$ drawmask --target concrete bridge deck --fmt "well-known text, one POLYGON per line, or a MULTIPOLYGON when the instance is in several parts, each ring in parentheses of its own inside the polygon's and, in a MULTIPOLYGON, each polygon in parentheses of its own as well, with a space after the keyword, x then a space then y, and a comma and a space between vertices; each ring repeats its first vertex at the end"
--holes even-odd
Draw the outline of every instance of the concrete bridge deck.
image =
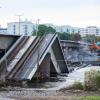
MULTIPOLYGON (((1 78, 2 80, 2 78, 18 80, 31 80, 34 76, 39 75, 43 75, 43 77, 50 77, 50 73, 58 73, 56 74, 64 73, 68 73, 68 70, 67 65, 64 58, 61 47, 60 46, 59 41, 56 34, 48 34, 48 35, 41 37, 35 37, 23 36, 19 37, 13 45, 1 59, 0 62, 0 69, 1 75, 0 73, 1 78), (44 74, 45 73, 47 74, 44 74)), ((10 36, 6 37, 9 38, 9 37, 10 36)))

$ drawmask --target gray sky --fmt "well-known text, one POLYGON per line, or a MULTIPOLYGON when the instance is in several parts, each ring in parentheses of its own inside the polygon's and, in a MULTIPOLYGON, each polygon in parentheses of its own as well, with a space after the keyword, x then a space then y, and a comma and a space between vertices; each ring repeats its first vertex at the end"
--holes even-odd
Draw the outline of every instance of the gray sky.
POLYGON ((9 22, 18 21, 18 17, 14 15, 21 14, 23 14, 22 20, 26 19, 27 18, 29 20, 33 20, 33 22, 35 22, 34 20, 38 19, 38 18, 40 19, 40 23, 51 23, 59 25, 70 25, 78 27, 84 27, 92 25, 93 26, 95 25, 100 27, 100 0, 0 0, 0 6, 3 8, 0 8, 0 23, 2 26, 6 26, 6 23, 9 22))

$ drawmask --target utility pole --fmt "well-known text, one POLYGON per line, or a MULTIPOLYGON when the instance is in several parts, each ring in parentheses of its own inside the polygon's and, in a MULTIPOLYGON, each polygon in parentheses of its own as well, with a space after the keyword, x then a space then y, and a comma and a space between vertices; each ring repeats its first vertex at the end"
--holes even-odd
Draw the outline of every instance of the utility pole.
POLYGON ((18 16, 19 22, 19 36, 20 34, 20 28, 21 16, 24 16, 21 14, 15 16, 18 16))

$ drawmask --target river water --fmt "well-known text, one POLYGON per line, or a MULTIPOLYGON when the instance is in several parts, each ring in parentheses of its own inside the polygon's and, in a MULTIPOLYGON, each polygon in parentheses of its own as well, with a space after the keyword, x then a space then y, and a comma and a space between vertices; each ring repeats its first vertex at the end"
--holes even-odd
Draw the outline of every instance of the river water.
POLYGON ((93 66, 89 65, 83 68, 78 69, 80 68, 73 69, 75 70, 67 75, 62 76, 58 76, 56 80, 56 78, 52 78, 52 81, 43 83, 40 83, 36 86, 38 87, 34 89, 37 90, 57 90, 62 89, 62 88, 71 86, 75 81, 79 81, 83 83, 84 81, 84 76, 85 72, 93 69, 94 70, 100 70, 100 66, 93 66), (39 88, 38 86, 39 84, 39 88))
POLYGON ((100 70, 100 66, 87 66, 83 68, 78 69, 80 68, 77 68, 71 73, 67 75, 61 75, 57 77, 59 78, 54 77, 56 78, 50 78, 53 79, 48 82, 42 83, 37 84, 37 89, 36 87, 32 88, 19 88, 16 92, 16 89, 8 92, 9 91, 4 92, 6 91, 0 93, 0 100, 2 99, 3 100, 12 100, 14 99, 10 99, 7 97, 11 97, 15 98, 13 97, 17 98, 15 97, 22 98, 28 98, 37 97, 52 96, 56 96, 57 94, 57 90, 61 89, 65 87, 69 87, 71 85, 76 81, 79 81, 84 82, 84 76, 85 72, 91 70, 91 69, 100 70))

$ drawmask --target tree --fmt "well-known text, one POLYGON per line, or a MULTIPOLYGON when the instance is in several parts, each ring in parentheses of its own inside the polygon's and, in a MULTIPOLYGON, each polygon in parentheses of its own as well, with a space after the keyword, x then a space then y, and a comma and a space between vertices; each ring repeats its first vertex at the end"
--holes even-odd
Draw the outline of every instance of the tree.
POLYGON ((95 39, 96 42, 100 42, 100 36, 96 36, 95 39))
POLYGON ((96 39, 96 36, 91 34, 86 34, 86 37, 85 35, 84 40, 90 43, 94 43, 96 39))
POLYGON ((37 34, 36 30, 34 30, 32 34, 34 36, 38 35, 37 34))
POLYGON ((55 33, 57 31, 55 29, 49 26, 48 28, 47 26, 47 33, 55 33))
POLYGON ((81 35, 78 33, 73 33, 75 34, 71 34, 71 40, 74 41, 80 41, 81 39, 81 35))
POLYGON ((35 35, 42 36, 42 35, 51 33, 55 33, 56 31, 56 30, 49 26, 48 28, 46 25, 39 25, 38 27, 38 31, 36 33, 36 31, 32 34, 35 35))
POLYGON ((38 28, 38 32, 37 32, 39 36, 41 36, 45 34, 46 34, 47 28, 47 26, 43 25, 39 25, 38 28))
POLYGON ((63 32, 65 33, 58 33, 59 39, 62 40, 71 40, 71 34, 69 33, 63 32))

